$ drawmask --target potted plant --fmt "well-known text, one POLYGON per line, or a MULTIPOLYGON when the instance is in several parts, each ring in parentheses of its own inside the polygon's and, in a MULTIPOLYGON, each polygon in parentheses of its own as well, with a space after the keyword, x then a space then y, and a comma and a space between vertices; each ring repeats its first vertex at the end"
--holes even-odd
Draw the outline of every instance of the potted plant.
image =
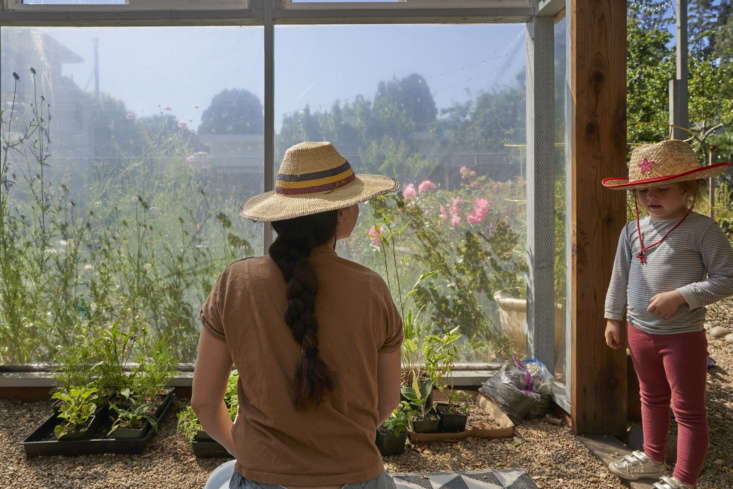
POLYGON ((407 402, 411 409, 410 423, 412 431, 420 433, 428 433, 437 432, 439 428, 439 419, 432 407, 432 383, 429 384, 430 394, 428 394, 421 387, 417 376, 413 376, 413 384, 411 388, 403 391, 403 395, 407 398, 407 402))
MULTIPOLYGON (((430 335, 426 337, 423 346, 423 353, 425 360, 425 369, 431 381, 435 383, 439 391, 443 392, 447 386, 442 379, 451 373, 458 355, 457 341, 462 337, 457 327, 441 335, 430 335)), ((445 432, 455 432, 464 431, 467 419, 468 405, 467 401, 470 396, 462 391, 454 391, 452 378, 451 376, 449 400, 448 404, 437 404, 436 409, 439 420, 439 430, 445 432)))
POLYGON ((143 353, 138 354, 138 366, 123 380, 127 385, 117 390, 110 403, 110 409, 113 420, 108 436, 115 438, 143 438, 149 426, 157 432, 158 418, 161 408, 173 390, 165 388, 175 372, 176 364, 164 339, 159 339, 152 346, 151 356, 147 356, 143 353))
POLYGON ((402 400, 394 410, 389 418, 377 429, 376 442, 378 449, 383 456, 395 455, 403 453, 404 451, 408 428, 412 412, 411 404, 402 400))
MULTIPOLYGON (((198 418, 190 405, 177 414, 177 428, 183 435, 185 439, 192 443, 195 454, 200 457, 229 456, 228 452, 217 442, 210 437, 202 427, 198 418)), ((235 420, 238 410, 238 397, 237 393, 238 375, 237 371, 233 370, 228 380, 227 388, 225 392, 224 401, 229 413, 231 419, 235 420)))
MULTIPOLYGON (((421 318, 421 309, 416 313, 411 307, 405 315, 403 319, 403 328, 404 336, 402 348, 402 358, 406 373, 405 385, 401 386, 401 401, 409 401, 416 398, 413 392, 414 386, 413 379, 417 377, 420 397, 427 398, 425 403, 429 408, 432 404, 432 392, 435 384, 429 379, 423 368, 418 364, 420 352, 419 343, 424 336, 427 329, 425 322, 421 318)), ((418 405, 414 403, 413 408, 418 409, 418 405)))
POLYGON ((471 396, 463 390, 452 390, 449 396, 447 404, 443 403, 439 403, 436 407, 440 420, 440 432, 460 432, 465 431, 468 415, 468 407, 471 396))
POLYGON ((57 409, 58 409, 57 418, 64 421, 55 426, 53 432, 55 437, 60 440, 76 439, 88 437, 96 420, 97 408, 96 398, 98 390, 95 386, 71 386, 67 388, 63 388, 53 393, 52 399, 58 400, 57 409))
POLYGON ((190 405, 187 405, 184 409, 178 412, 177 417, 177 429, 183 434, 184 438, 190 442, 192 442, 196 439, 198 434, 201 432, 205 433, 199 421, 197 416, 190 405))
POLYGON ((110 401, 110 407, 114 420, 110 429, 107 434, 112 438, 121 439, 142 438, 147 430, 146 420, 151 425, 154 430, 157 430, 157 419, 155 415, 157 408, 152 403, 143 401, 133 394, 129 388, 125 388, 117 393, 114 401, 110 401))

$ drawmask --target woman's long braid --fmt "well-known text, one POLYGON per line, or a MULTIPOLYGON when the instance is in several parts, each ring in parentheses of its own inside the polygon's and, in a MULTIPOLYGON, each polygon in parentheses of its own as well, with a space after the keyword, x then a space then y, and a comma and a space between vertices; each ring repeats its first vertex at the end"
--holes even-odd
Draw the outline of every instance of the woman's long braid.
POLYGON ((312 248, 325 243, 334 236, 336 225, 336 211, 272 223, 278 235, 269 249, 269 254, 281 270, 287 285, 286 297, 288 301, 284 319, 290 328, 294 339, 300 345, 302 358, 295 375, 294 403, 297 409, 321 402, 324 396, 334 388, 332 374, 319 356, 318 343, 318 324, 315 314, 315 299, 318 289, 317 277, 308 260, 312 248))

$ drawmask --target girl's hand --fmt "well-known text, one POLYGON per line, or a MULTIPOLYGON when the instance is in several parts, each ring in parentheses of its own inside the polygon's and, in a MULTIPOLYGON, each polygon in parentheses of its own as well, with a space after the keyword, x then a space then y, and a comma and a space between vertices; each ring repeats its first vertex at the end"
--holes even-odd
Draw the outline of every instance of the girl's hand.
POLYGON ((681 294, 676 290, 673 291, 665 292, 654 295, 651 299, 647 311, 655 315, 667 319, 671 318, 676 312, 680 305, 686 301, 681 294))
POLYGON ((618 349, 622 346, 621 343, 621 328, 622 322, 615 320, 607 320, 606 324, 605 333, 605 339, 608 346, 613 349, 618 349))

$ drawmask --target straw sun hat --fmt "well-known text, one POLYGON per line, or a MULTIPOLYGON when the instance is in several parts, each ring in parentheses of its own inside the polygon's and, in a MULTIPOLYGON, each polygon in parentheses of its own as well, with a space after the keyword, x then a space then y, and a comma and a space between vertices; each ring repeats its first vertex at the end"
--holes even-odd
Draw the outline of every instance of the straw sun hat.
POLYGON ((252 220, 268 222, 283 220, 344 208, 367 200, 375 196, 396 190, 398 185, 392 178, 376 175, 355 174, 348 162, 329 142, 302 142, 289 148, 286 152, 277 175, 275 189, 253 197, 246 201, 239 212, 241 216, 252 220))
POLYGON ((689 180, 703 179, 720 175, 731 165, 728 161, 706 166, 700 166, 694 151, 689 144, 679 140, 668 140, 653 144, 647 144, 636 147, 632 152, 629 164, 629 178, 604 178, 601 184, 610 189, 628 189, 673 183, 689 180))

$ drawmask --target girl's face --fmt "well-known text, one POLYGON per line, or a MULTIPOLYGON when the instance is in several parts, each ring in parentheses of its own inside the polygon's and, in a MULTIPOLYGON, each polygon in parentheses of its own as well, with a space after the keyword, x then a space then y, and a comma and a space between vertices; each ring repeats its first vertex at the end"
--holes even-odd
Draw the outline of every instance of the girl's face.
POLYGON ((637 190, 637 194, 639 201, 644 209, 648 212, 651 218, 659 220, 680 217, 687 211, 685 194, 682 188, 679 184, 673 184, 642 188, 637 190))

